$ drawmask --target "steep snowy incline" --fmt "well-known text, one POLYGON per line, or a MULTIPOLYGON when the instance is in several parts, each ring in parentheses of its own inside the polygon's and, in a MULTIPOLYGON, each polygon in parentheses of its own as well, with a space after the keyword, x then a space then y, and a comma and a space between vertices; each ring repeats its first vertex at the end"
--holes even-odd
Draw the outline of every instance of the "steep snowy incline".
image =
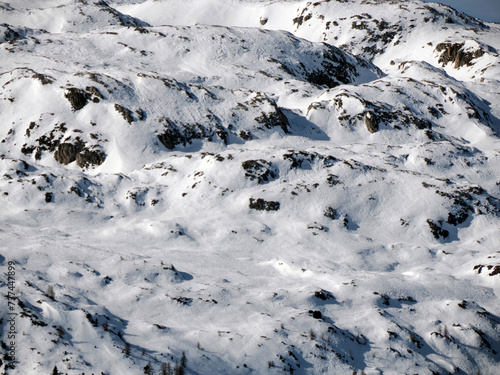
POLYGON ((131 26, 146 26, 147 23, 121 13, 104 1, 68 0, 40 1, 16 1, 12 3, 3 3, 0 7, 0 18, 9 24, 20 27, 45 30, 52 33, 83 32, 93 30, 112 25, 131 26))

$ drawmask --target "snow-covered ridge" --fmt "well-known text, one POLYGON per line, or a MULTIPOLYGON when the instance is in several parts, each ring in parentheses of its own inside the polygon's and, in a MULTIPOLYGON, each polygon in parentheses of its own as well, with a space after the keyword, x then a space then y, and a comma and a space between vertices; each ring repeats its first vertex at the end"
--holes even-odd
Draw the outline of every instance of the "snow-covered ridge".
POLYGON ((313 41, 323 41, 368 59, 375 59, 376 64, 384 68, 393 60, 423 60, 436 65, 443 55, 437 46, 444 43, 453 44, 462 44, 465 40, 473 53, 487 55, 473 67, 468 64, 460 72, 446 66, 448 74, 456 75, 461 79, 482 76, 499 77, 498 57, 499 41, 493 35, 498 34, 498 25, 484 22, 456 11, 451 7, 434 3, 424 3, 420 1, 368 1, 364 0, 346 1, 270 1, 256 2, 252 1, 192 0, 185 1, 171 0, 135 2, 118 6, 121 11, 138 17, 154 25, 166 24, 183 25, 202 24, 257 27, 286 30, 313 41), (479 41, 483 41, 481 46, 471 47, 479 41))
MULTIPOLYGON (((2 352, 0 368, 10 374, 66 373, 71 374, 170 374, 175 366, 177 374, 414 374, 495 374, 500 364, 499 290, 500 156, 499 28, 444 6, 417 1, 139 0, 21 0, 0 4, 0 285, 4 296, 10 290, 5 270, 10 261, 15 263, 14 303, 16 314, 15 359, 2 352)), ((9 330, 8 298, 0 299, 0 330, 9 330)), ((4 335, 0 347, 9 349, 4 335)))

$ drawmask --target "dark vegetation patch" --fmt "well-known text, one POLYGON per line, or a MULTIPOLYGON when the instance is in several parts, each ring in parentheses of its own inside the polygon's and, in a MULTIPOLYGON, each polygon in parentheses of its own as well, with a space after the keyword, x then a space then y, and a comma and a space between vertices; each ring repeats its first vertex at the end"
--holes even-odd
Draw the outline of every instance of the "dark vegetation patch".
POLYGON ((22 311, 19 313, 19 317, 24 318, 28 318, 33 326, 37 326, 44 327, 48 325, 42 319, 42 313, 41 315, 42 310, 34 306, 28 302, 25 303, 19 299, 17 302, 22 311))

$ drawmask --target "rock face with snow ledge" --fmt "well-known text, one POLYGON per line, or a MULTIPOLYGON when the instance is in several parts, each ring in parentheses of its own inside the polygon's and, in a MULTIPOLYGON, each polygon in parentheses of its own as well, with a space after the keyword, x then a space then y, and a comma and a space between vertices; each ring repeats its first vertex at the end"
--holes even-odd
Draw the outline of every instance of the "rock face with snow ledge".
MULTIPOLYGON (((443 6, 415 1, 329 1, 115 0, 111 1, 21 0, 0 6, 0 197, 2 206, 0 267, 16 261, 16 282, 17 342, 17 361, 3 355, 0 368, 14 374, 49 373, 56 365, 60 372, 122 374, 159 372, 187 355, 187 373, 346 373, 493 374, 500 364, 499 289, 500 159, 499 28, 443 6)), ((1 301, 1 332, 8 330, 7 299, 1 301)))

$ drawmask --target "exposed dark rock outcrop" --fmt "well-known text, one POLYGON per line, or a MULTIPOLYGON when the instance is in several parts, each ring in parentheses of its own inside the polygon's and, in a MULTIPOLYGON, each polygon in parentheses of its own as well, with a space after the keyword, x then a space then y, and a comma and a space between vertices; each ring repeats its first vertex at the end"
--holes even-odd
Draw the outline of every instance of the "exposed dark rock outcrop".
POLYGON ((66 98, 70 103, 73 111, 77 111, 81 109, 86 106, 88 102, 91 98, 91 95, 87 92, 83 90, 72 87, 67 89, 65 95, 66 98))
POLYGON ((55 160, 62 164, 66 165, 75 161, 78 166, 82 168, 87 168, 94 165, 100 165, 104 162, 106 155, 100 150, 85 147, 84 143, 78 139, 73 143, 63 143, 59 144, 54 154, 55 160))
POLYGON ((227 131, 221 126, 217 124, 213 125, 210 127, 205 126, 198 123, 191 124, 179 123, 175 123, 169 119, 164 118, 160 120, 164 124, 164 128, 158 136, 159 141, 168 149, 173 150, 177 145, 181 145, 185 146, 192 143, 195 140, 205 139, 212 142, 216 137, 220 139, 225 143, 227 142, 227 131))
POLYGON ((242 166, 245 171, 245 177, 251 180, 257 180, 258 184, 263 184, 270 181, 274 180, 278 176, 278 172, 276 168, 269 162, 265 160, 260 159, 258 160, 248 160, 242 163, 242 166))
POLYGON ((310 167, 315 160, 318 156, 317 154, 311 153, 304 151, 290 151, 289 153, 283 154, 283 159, 291 162, 291 168, 294 169, 303 167, 304 163, 310 167))
POLYGON ((43 74, 35 72, 34 73, 32 77, 32 78, 36 79, 42 83, 42 85, 52 84, 55 80, 53 77, 43 74))
POLYGON ((115 103, 114 108, 117 112, 121 114, 125 121, 126 121, 130 124, 135 121, 133 114, 133 112, 129 109, 118 104, 116 104, 115 103))
POLYGON ((66 165, 71 163, 75 161, 79 152, 83 149, 83 144, 80 142, 76 142, 75 144, 69 143, 63 143, 58 145, 57 149, 54 154, 55 160, 62 164, 66 165))
POLYGON ((99 1, 95 2, 95 5, 99 7, 100 11, 108 13, 113 16, 114 19, 118 21, 121 26, 137 27, 141 28, 151 26, 143 21, 134 17, 124 14, 118 11, 103 0, 99 1))
POLYGON ((375 117, 370 111, 366 111, 368 112, 365 112, 364 121, 367 129, 370 133, 374 133, 378 131, 379 127, 375 117))
POLYGON ((79 167, 83 168, 87 168, 91 166, 96 166, 100 165, 104 162, 106 157, 105 153, 98 149, 92 149, 84 148, 76 157, 76 162, 79 167))
POLYGON ((255 118, 255 121, 263 125, 267 128, 280 127, 287 134, 290 125, 288 120, 281 110, 281 109, 274 105, 275 109, 274 111, 267 113, 263 112, 261 116, 255 118))
POLYGON ((464 47, 465 43, 456 43, 444 42, 446 43, 441 43, 436 46, 435 50, 440 53, 440 56, 438 62, 444 66, 450 63, 453 63, 456 70, 464 66, 469 66, 473 65, 471 61, 482 56, 483 56, 485 52, 481 47, 473 51, 464 51, 464 47))
POLYGON ((324 214, 324 216, 332 220, 337 220, 341 217, 340 216, 336 210, 329 206, 325 209, 324 214))
POLYGON ((255 199, 251 198, 249 200, 249 208, 252 209, 260 211, 278 211, 280 208, 280 203, 275 201, 265 201, 264 199, 260 198, 255 199))
POLYGON ((443 223, 440 221, 437 223, 429 219, 428 218, 427 223, 435 239, 439 240, 440 238, 445 239, 449 236, 449 231, 442 228, 443 223))
POLYGON ((338 114, 337 118, 341 126, 348 127, 355 127, 362 121, 370 133, 374 133, 380 130, 381 126, 391 126, 395 129, 399 130, 413 126, 419 129, 431 129, 432 125, 430 121, 422 117, 415 115, 410 109, 405 107, 401 109, 397 108, 392 105, 386 103, 372 102, 361 98, 355 95, 345 92, 341 92, 334 99, 335 108, 338 114), (345 109, 344 100, 354 100, 359 101, 361 105, 366 109, 362 112, 352 113, 345 109))

